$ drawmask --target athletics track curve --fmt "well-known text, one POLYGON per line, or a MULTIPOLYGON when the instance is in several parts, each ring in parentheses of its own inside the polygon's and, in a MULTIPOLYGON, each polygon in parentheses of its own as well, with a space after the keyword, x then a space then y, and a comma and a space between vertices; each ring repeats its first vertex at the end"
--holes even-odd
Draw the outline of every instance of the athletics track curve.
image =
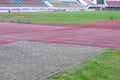
POLYGON ((0 22, 0 44, 4 44, 21 41, 39 42, 50 43, 62 44, 77 45, 88 46, 101 47, 105 48, 120 49, 120 20, 112 20, 114 21, 99 22, 87 24, 77 25, 69 25, 71 24, 65 25, 61 24, 63 25, 43 24, 26 24, 14 23, 4 22, 0 22))

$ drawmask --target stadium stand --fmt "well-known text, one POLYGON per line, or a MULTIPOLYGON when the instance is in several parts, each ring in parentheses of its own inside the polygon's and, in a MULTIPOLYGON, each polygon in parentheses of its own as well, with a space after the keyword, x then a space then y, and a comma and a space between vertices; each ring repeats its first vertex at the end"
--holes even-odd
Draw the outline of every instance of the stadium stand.
POLYGON ((67 5, 69 7, 81 7, 80 3, 76 1, 63 1, 63 3, 67 5))
POLYGON ((93 9, 97 7, 95 0, 94 2, 91 0, 77 0, 81 3, 81 5, 85 7, 83 8, 85 8, 93 9), (90 8, 90 7, 91 7, 92 8, 90 8))
POLYGON ((0 0, 0 7, 22 7, 20 6, 29 7, 47 7, 47 5, 43 2, 45 1, 33 0, 0 0))
POLYGON ((77 0, 76 2, 72 0, 68 0, 70 1, 66 0, 65 2, 58 0, 0 0, 0 7, 53 7, 51 6, 58 7, 81 7, 79 2, 77 0))
POLYGON ((32 12, 47 11, 56 11, 54 12, 59 11, 78 11, 92 9, 89 11, 93 10, 91 11, 98 10, 120 10, 120 0, 0 0, 0 12, 10 12, 8 13, 13 12, 32 12))
POLYGON ((17 7, 18 5, 11 0, 0 0, 0 7, 17 7))
POLYGON ((64 1, 59 1, 55 0, 57 1, 51 1, 51 3, 52 3, 54 7, 81 7, 80 3, 76 1, 66 1, 68 0, 64 1))
POLYGON ((23 2, 20 0, 11 0, 19 6, 23 6, 23 2))
POLYGON ((69 6, 60 1, 53 1, 51 0, 51 4, 55 7, 67 7, 69 6))
POLYGON ((25 6, 30 7, 39 7, 37 6, 42 7, 47 7, 47 5, 43 2, 45 1, 32 0, 22 0, 23 4, 23 6, 27 7, 25 6))
POLYGON ((119 1, 113 0, 106 0, 107 5, 110 6, 120 6, 120 0, 119 1))
POLYGON ((89 5, 94 5, 93 1, 91 0, 83 0, 89 5))
POLYGON ((106 2, 106 9, 109 10, 120 10, 120 0, 108 0, 104 1, 106 2))
POLYGON ((69 5, 72 7, 80 7, 80 5, 76 2, 69 2, 69 5))

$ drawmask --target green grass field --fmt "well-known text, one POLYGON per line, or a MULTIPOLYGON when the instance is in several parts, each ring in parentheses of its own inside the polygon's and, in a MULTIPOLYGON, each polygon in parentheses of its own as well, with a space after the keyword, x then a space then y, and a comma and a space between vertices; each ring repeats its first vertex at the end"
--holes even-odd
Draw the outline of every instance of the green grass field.
POLYGON ((107 21, 111 19, 111 17, 115 20, 119 20, 120 18, 120 11, 108 11, 106 12, 69 12, 63 13, 65 12, 57 13, 59 12, 53 13, 35 13, 27 14, 29 13, 25 14, 24 13, 18 14, 0 14, 0 19, 2 20, 4 19, 5 21, 16 20, 16 21, 20 19, 21 20, 30 20, 31 22, 40 23, 44 23, 59 24, 80 24, 89 23, 96 22, 107 21))
POLYGON ((100 55, 99 56, 95 57, 92 59, 87 60, 82 63, 72 67, 71 68, 61 72, 55 75, 49 77, 43 80, 120 80, 120 51, 118 50, 110 50, 108 51, 107 51, 100 55))

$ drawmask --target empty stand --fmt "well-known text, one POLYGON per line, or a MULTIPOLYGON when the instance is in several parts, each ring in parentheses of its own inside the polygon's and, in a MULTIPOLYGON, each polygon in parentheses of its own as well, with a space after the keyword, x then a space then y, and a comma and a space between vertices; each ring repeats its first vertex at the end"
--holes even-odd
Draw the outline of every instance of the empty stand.
POLYGON ((15 7, 19 5, 16 4, 12 2, 14 1, 10 0, 0 0, 0 7, 15 7))
POLYGON ((69 2, 69 5, 72 7, 80 7, 80 5, 76 2, 69 2))
POLYGON ((93 1, 91 0, 84 0, 84 2, 85 2, 89 5, 94 5, 93 1))
POLYGON ((47 6, 44 2, 40 1, 40 2, 37 0, 22 0, 23 2, 23 6, 34 7, 41 6, 39 7, 47 6))
POLYGON ((120 1, 106 1, 107 5, 110 6, 120 6, 120 1))
POLYGON ((54 7, 69 7, 67 5, 60 1, 54 1, 50 2, 52 3, 54 7))

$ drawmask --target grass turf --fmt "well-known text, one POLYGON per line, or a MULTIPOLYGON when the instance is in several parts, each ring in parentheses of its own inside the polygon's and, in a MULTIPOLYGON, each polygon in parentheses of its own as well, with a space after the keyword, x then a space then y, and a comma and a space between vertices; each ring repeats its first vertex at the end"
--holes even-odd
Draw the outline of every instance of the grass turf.
POLYGON ((35 13, 27 14, 29 13, 25 14, 23 13, 19 14, 21 13, 17 14, 19 13, 15 14, 0 14, 0 19, 7 21, 12 20, 16 20, 16 21, 20 19, 21 20, 30 20, 31 22, 38 23, 44 23, 59 24, 82 24, 95 22, 106 21, 111 20, 113 18, 115 20, 119 20, 120 18, 120 11, 106 11, 101 12, 69 12, 63 13, 65 12, 61 13, 56 13, 58 12, 54 13, 35 13))
POLYGON ((87 60, 80 64, 71 68, 61 72, 55 75, 49 77, 43 80, 120 80, 120 51, 118 50, 109 50, 98 56, 93 58, 94 59, 87 60))

